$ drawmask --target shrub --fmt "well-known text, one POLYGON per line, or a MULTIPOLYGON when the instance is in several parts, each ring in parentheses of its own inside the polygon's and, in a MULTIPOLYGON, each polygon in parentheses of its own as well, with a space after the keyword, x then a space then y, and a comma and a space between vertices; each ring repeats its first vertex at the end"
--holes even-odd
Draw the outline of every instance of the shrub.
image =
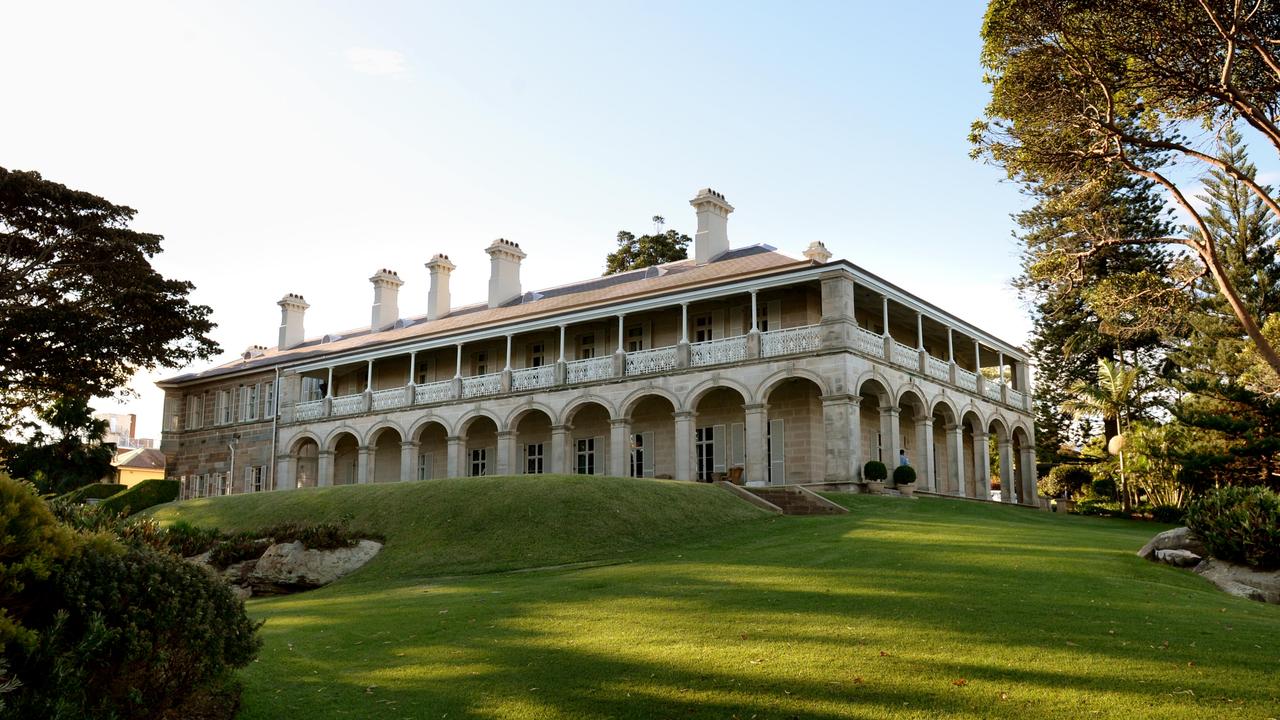
POLYGON ((1091 493, 1096 497, 1108 500, 1116 500, 1118 489, 1115 480, 1111 478, 1099 478, 1092 481, 1090 487, 1091 493))
POLYGON ((1251 566, 1263 570, 1280 569, 1280 495, 1263 487, 1243 487, 1233 486, 1214 489, 1189 503, 1186 509, 1186 525, 1203 540, 1211 555, 1221 560, 1251 566))
POLYGON ((314 524, 284 523, 269 527, 255 533, 255 537, 270 537, 275 543, 301 542, 305 548, 316 550, 325 550, 354 547, 361 538, 382 539, 376 533, 353 531, 345 521, 340 523, 318 523, 314 524))
POLYGON ((1041 495, 1051 498, 1067 497, 1079 494, 1083 487, 1092 482, 1092 475, 1087 468, 1077 465, 1060 464, 1052 468, 1046 476, 1037 479, 1037 488, 1041 495))
POLYGON ((183 520, 179 520, 166 527, 165 532, 166 545, 170 551, 182 557, 191 557, 211 550, 221 541, 226 540, 226 535, 217 529, 207 529, 194 526, 183 520))
POLYGON ((112 535, 129 545, 164 551, 169 548, 165 530, 154 520, 147 518, 130 517, 121 512, 116 512, 97 506, 69 503, 59 499, 50 503, 50 508, 57 519, 74 530, 85 534, 104 533, 112 535))
POLYGON ((30 484, 12 480, 0 473, 0 649, 6 648, 12 643, 24 644, 34 642, 35 634, 21 623, 26 612, 44 602, 39 593, 41 583, 49 578, 58 563, 71 555, 75 546, 73 532, 58 523, 46 504, 30 484))
POLYGON ((102 537, 84 541, 79 552, 50 577, 40 605, 27 613, 26 623, 38 631, 38 641, 13 654, 13 672, 23 684, 6 699, 18 717, 64 718, 113 717, 123 720, 161 717, 195 693, 222 681, 231 669, 246 665, 257 651, 256 625, 247 618, 242 605, 223 582, 177 557, 146 548, 127 547, 102 537))
POLYGON ((863 473, 863 478, 867 481, 884 481, 888 476, 887 468, 881 461, 870 461, 864 464, 863 473))
POLYGON ((180 492, 180 482, 176 480, 162 479, 152 479, 143 481, 123 492, 118 493, 98 504, 106 511, 131 515, 152 506, 176 500, 180 492))
POLYGON ((102 500, 125 490, 127 486, 117 483, 91 483, 57 497, 57 501, 68 503, 80 503, 92 499, 102 500))
POLYGON ((1184 510, 1176 506, 1168 505, 1157 505, 1151 508, 1152 519, 1157 522, 1168 524, 1181 524, 1185 516, 1184 510))
POLYGON ((893 481, 895 485, 902 485, 911 484, 916 481, 916 471, 909 465, 900 465, 894 468, 893 475, 893 481))
POLYGON ((1074 510, 1075 514, 1088 516, 1109 517, 1127 517, 1127 514, 1113 501, 1100 500, 1095 498, 1083 500, 1077 503, 1074 510))
POLYGON ((267 547, 271 544, 269 540, 259 540, 253 534, 241 533, 230 537, 219 542, 213 546, 209 559, 210 564, 220 569, 224 569, 233 564, 247 560, 261 557, 267 547))

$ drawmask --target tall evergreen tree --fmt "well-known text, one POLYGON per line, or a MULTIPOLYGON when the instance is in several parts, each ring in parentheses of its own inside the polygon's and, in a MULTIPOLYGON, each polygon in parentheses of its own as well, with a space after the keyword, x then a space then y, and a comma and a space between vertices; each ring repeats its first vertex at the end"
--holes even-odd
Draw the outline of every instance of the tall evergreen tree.
POLYGON ((655 232, 650 235, 636 236, 628 231, 619 231, 617 238, 618 248, 607 256, 605 275, 687 259, 687 248, 691 241, 690 237, 673 230, 660 232, 661 218, 655 215, 655 232))

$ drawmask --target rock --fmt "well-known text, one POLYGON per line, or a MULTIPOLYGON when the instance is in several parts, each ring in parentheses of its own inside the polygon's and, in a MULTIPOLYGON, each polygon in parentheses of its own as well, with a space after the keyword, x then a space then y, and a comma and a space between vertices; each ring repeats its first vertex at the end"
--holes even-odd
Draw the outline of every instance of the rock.
POLYGON ((282 543, 269 546, 248 576, 249 584, 257 594, 276 594, 320 587, 336 580, 357 569, 374 557, 381 550, 382 544, 369 540, 361 540, 354 547, 329 550, 308 550, 300 542, 282 543))
POLYGON ((224 580, 230 584, 235 585, 242 585, 247 583, 251 574, 256 566, 258 561, 256 558, 232 564, 222 571, 221 575, 224 580))
POLYGON ((1202 557, 1207 557, 1209 553, 1203 542, 1186 527, 1179 527, 1158 534, 1139 550, 1137 554, 1141 557, 1154 561, 1158 560, 1154 553, 1159 550, 1185 550, 1202 557))
POLYGON ((1274 604, 1280 604, 1280 571, 1259 571, 1245 566, 1237 565, 1212 558, 1205 558, 1193 570, 1224 591, 1234 596, 1274 604))
POLYGON ((231 585, 230 587, 233 594, 236 598, 242 601, 249 599, 254 594, 250 587, 243 585, 231 585))
POLYGON ((1180 549, 1173 549, 1165 550, 1156 550, 1154 554, 1156 560, 1179 567, 1192 567, 1201 562, 1202 557, 1188 550, 1180 549))

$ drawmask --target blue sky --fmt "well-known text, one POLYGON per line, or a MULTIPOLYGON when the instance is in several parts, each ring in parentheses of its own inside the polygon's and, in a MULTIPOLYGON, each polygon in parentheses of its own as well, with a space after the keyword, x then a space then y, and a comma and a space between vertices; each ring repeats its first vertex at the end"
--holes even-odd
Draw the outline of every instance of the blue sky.
MULTIPOLYGON (((46 177, 139 209, 136 227, 167 236, 161 271, 196 282, 195 299, 214 307, 218 339, 229 355, 275 341, 280 295, 298 291, 309 299, 308 335, 367 324, 373 271, 386 266, 402 275, 401 314, 426 312, 426 259, 445 251, 456 263, 454 302, 483 300, 488 269, 483 249, 496 236, 518 241, 529 254, 522 271, 525 288, 552 286, 599 274, 617 230, 647 231, 655 214, 691 234, 695 219, 687 201, 704 185, 720 190, 737 209, 730 221, 731 244, 769 243, 793 254, 819 239, 834 252, 1011 341, 1023 342, 1030 322, 1007 283, 1018 269, 1009 216, 1023 201, 999 170, 971 160, 966 135, 987 99, 977 59, 983 2, 939 2, 904 10, 879 3, 128 3, 7 3, 0 11, 0 71, 9 110, 0 115, 0 166, 41 171, 46 177)), ((150 374, 133 383, 142 397, 100 403, 138 413, 142 434, 158 435, 160 399, 150 374)))

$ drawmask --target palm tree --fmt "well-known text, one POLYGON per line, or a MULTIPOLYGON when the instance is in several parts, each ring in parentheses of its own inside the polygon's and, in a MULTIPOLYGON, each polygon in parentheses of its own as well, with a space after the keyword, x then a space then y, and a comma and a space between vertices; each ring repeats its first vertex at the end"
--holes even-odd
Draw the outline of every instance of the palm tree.
MULTIPOLYGON (((1131 423, 1135 411, 1140 403, 1140 391, 1136 391, 1139 374, 1139 369, 1103 358, 1099 359, 1097 383, 1078 382, 1069 389, 1073 397, 1063 403, 1063 409, 1078 418, 1102 416, 1103 420, 1116 420, 1118 433, 1123 438, 1126 425, 1131 423)), ((1130 500, 1125 481, 1123 444, 1119 450, 1122 505, 1125 511, 1130 510, 1130 500)))

